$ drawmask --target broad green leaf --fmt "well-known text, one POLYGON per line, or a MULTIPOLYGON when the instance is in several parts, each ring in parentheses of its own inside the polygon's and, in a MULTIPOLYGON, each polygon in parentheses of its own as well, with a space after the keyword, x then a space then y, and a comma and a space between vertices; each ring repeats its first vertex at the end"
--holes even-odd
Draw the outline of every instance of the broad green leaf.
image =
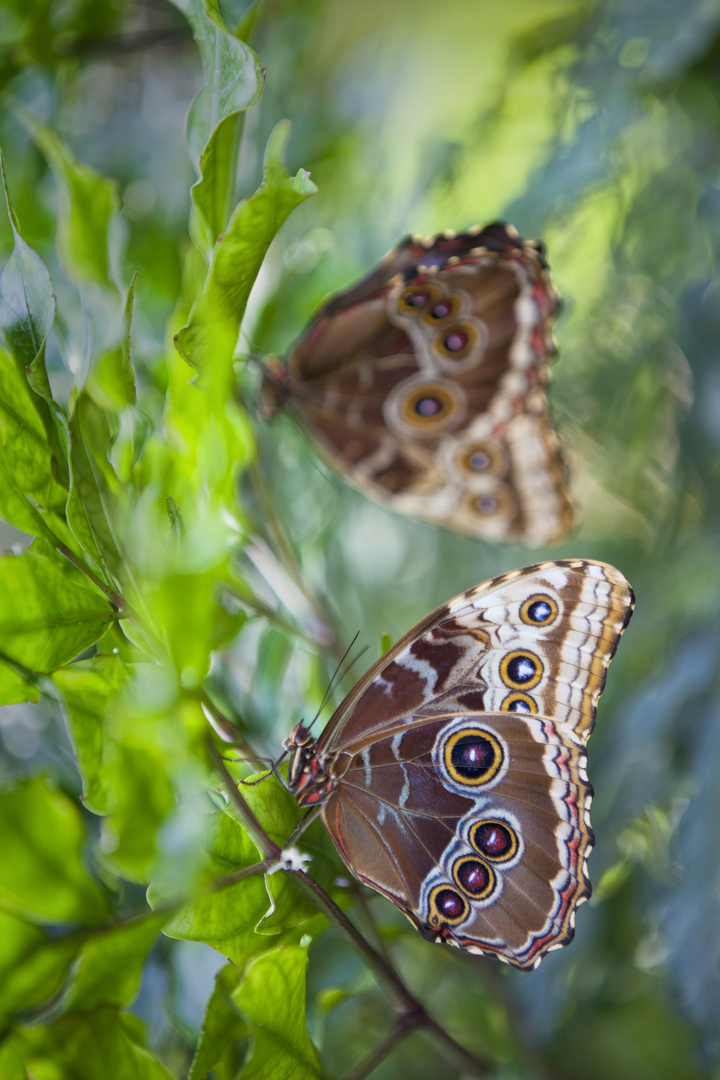
POLYGON ((11 1042, 18 1051, 29 1074, 36 1080, 117 1080, 175 1080, 168 1069, 138 1041, 138 1024, 135 1018, 122 1016, 114 1006, 104 1005, 88 1011, 70 1013, 49 1024, 15 1028, 11 1042))
POLYGON ((175 4, 189 19, 202 59, 207 84, 196 96, 188 117, 188 142, 193 163, 199 163, 200 179, 192 188, 193 201, 200 214, 206 243, 210 248, 226 226, 234 201, 238 151, 243 128, 243 112, 258 100, 264 84, 264 73, 252 49, 227 28, 216 0, 174 0, 175 4))
POLYGON ((109 706, 129 677, 128 669, 119 655, 96 655, 91 660, 81 661, 55 671, 51 677, 61 694, 66 707, 68 723, 75 751, 77 764, 83 781, 83 803, 96 814, 107 814, 111 807, 105 763, 106 735, 105 720, 109 706))
POLYGON ((231 997, 232 992, 239 986, 243 973, 238 967, 229 964, 222 968, 216 977, 214 988, 206 1006, 201 1035, 187 1080, 205 1080, 208 1074, 221 1060, 227 1050, 235 1040, 247 1036, 248 1030, 246 1025, 231 997))
POLYGON ((0 902, 11 909, 41 922, 77 921, 87 925, 103 919, 109 913, 106 896, 86 872, 82 854, 85 837, 80 812, 74 802, 40 776, 22 782, 12 789, 0 793, 0 833, 2 837, 3 856, 0 862, 0 902))
POLYGON ((27 1074, 20 1053, 10 1040, 5 1040, 0 1046, 0 1076, 5 1080, 28 1080, 27 1074))
MULTIPOLYGON (((185 905, 167 924, 164 931, 168 936, 203 941, 211 945, 235 963, 242 964, 247 957, 260 948, 266 947, 266 940, 260 939, 254 932, 255 927, 268 910, 270 903, 263 875, 258 875, 244 880, 235 885, 202 897, 185 905)), ((260 856, 254 844, 229 811, 216 815, 205 880, 208 884, 241 868, 251 866, 260 861, 260 856)), ((166 899, 155 886, 151 886, 147 897, 154 907, 166 899)))
POLYGON ((241 1076, 244 1080, 302 1080, 326 1075, 317 1052, 305 1028, 305 1017, 307 952, 304 947, 286 946, 249 961, 242 984, 231 995, 249 1023, 252 1039, 251 1049, 241 1076))
POLYGON ((129 287, 123 311, 118 342, 116 346, 104 352, 92 366, 88 375, 86 390, 97 404, 102 408, 117 412, 136 403, 135 373, 131 356, 131 330, 137 271, 129 287))
POLYGON ((67 519, 74 536, 97 566, 103 570, 108 581, 112 583, 121 579, 125 560, 119 536, 119 524, 126 514, 127 500, 108 457, 113 439, 107 413, 84 392, 78 396, 70 423, 70 491, 67 507, 67 519))
POLYGON ((55 299, 48 269, 43 259, 38 255, 22 240, 11 205, 5 178, 4 163, 0 153, 0 165, 8 213, 14 241, 13 251, 0 275, 0 327, 7 343, 21 365, 26 367, 33 363, 43 347, 55 315, 55 299))
POLYGON ((14 241, 13 251, 0 276, 0 326, 7 345, 15 360, 24 385, 26 379, 34 392, 31 396, 31 401, 45 428, 52 455, 50 462, 54 476, 65 490, 68 486, 68 441, 66 421, 61 409, 53 399, 45 367, 45 343, 55 315, 55 298, 48 269, 43 260, 22 240, 10 199, 5 177, 4 163, 0 152, 0 162, 8 214, 14 241))
POLYGON ((150 915, 109 928, 92 936, 81 948, 73 973, 71 985, 63 1003, 64 1010, 84 1010, 107 1004, 123 1006, 133 1001, 137 994, 143 967, 148 952, 157 938, 165 919, 164 915, 150 915))
MULTIPOLYGON (((78 936, 52 939, 42 929, 5 911, 0 910, 0 1028, 7 1018, 20 1011, 41 1005, 55 995, 60 990, 70 965, 82 945, 78 936)), ((0 1077, 4 1076, 0 1067, 0 1077)))
POLYGON ((58 452, 51 421, 46 426, 37 406, 46 406, 31 388, 25 373, 8 352, 0 348, 0 516, 17 527, 32 534, 46 535, 48 529, 72 547, 76 547, 64 521, 64 511, 67 498, 63 451, 58 452))
POLYGON ((205 286, 194 303, 186 326, 175 337, 177 349, 187 362, 199 369, 202 383, 215 387, 224 399, 233 385, 232 359, 249 294, 271 241, 291 210, 317 189, 302 168, 293 179, 286 172, 282 159, 289 132, 289 124, 281 121, 270 134, 265 157, 264 179, 259 189, 236 207, 225 232, 216 242, 205 286))
POLYGON ((34 673, 50 673, 99 640, 113 621, 114 609, 98 591, 87 585, 87 579, 66 560, 46 558, 29 550, 20 556, 8 555, 0 556, 0 690, 0 703, 6 704, 27 698, 21 695, 12 661, 34 673))
POLYGON ((57 233, 58 254, 69 276, 79 281, 96 283, 102 286, 112 286, 108 249, 108 231, 112 215, 119 209, 120 202, 115 183, 102 176, 90 167, 77 162, 71 152, 51 130, 44 125, 28 110, 16 103, 14 108, 48 162, 58 184, 59 206, 57 233))

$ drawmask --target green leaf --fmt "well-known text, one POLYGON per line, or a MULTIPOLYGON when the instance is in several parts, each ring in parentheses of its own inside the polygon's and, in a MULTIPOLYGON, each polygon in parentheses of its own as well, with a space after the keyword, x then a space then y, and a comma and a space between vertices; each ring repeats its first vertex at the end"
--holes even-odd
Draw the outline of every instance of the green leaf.
POLYGON ((7 351, 0 349, 0 515, 16 527, 33 534, 43 534, 49 528, 63 539, 71 537, 64 522, 64 510, 67 497, 67 486, 63 484, 64 470, 58 471, 59 456, 50 441, 47 428, 37 406, 43 402, 30 387, 25 373, 7 351))
POLYGON ((157 938, 166 917, 161 914, 147 916, 109 928, 92 936, 81 949, 73 974, 73 979, 63 1005, 66 1010, 90 1009, 107 1004, 121 1006, 129 1004, 137 995, 144 963, 148 952, 157 938))
POLYGON ((11 1042, 19 1053, 29 1074, 36 1080, 110 1080, 173 1080, 172 1074, 161 1062, 138 1042, 138 1025, 136 1018, 121 1016, 115 1007, 106 1005, 86 1012, 73 1012, 50 1024, 15 1028, 11 1042))
POLYGON ((52 676, 65 704, 68 724, 76 756, 76 760, 83 782, 83 802, 95 814, 107 814, 112 807, 104 758, 106 745, 105 719, 110 705, 130 677, 128 669, 119 656, 114 655, 98 655, 87 661, 80 661, 55 671, 52 676))
POLYGON ((70 423, 70 492, 67 505, 67 519, 74 536, 96 565, 103 570, 108 582, 115 583, 121 579, 125 558, 119 538, 119 524, 125 517, 128 508, 125 495, 108 457, 113 438, 107 413, 84 392, 78 396, 70 423))
POLYGON ((0 152, 0 165, 8 213, 14 241, 13 251, 0 275, 0 327, 7 343, 21 365, 25 367, 31 365, 42 349, 55 316, 55 299, 49 272, 44 260, 29 247, 21 238, 11 205, 5 177, 4 162, 0 152))
MULTIPOLYGON (((5 911, 0 910, 0 1026, 10 1017, 20 1011, 40 1006, 58 993, 64 981, 69 967, 80 948, 80 941, 77 935, 64 939, 52 939, 41 929, 5 911)), ((0 1077, 4 1075, 0 1066, 0 1077)))
POLYGON ((59 207, 56 243, 60 260, 69 276, 79 281, 96 283, 102 286, 112 286, 108 249, 108 231, 113 214, 119 209, 120 202, 115 183, 102 176, 93 169, 76 161, 71 152, 51 130, 39 122, 31 112, 16 102, 13 108, 48 161, 58 185, 59 207))
POLYGON ((247 1026, 233 1001, 231 996, 240 984, 243 975, 242 971, 229 963, 217 974, 213 991, 208 1001, 202 1027, 202 1032, 187 1080, 205 1080, 208 1074, 221 1060, 224 1054, 234 1041, 247 1036, 248 1032, 247 1026))
POLYGON ((114 609, 96 589, 87 586, 87 579, 66 560, 51 559, 29 551, 20 556, 8 555, 0 556, 0 680, 0 703, 6 704, 28 699, 13 663, 33 673, 49 673, 98 641, 113 621, 114 609))
POLYGON ((291 210, 317 189, 302 168, 293 179, 286 172, 282 159, 289 132, 289 124, 281 121, 271 133, 266 150, 264 178, 258 190, 235 209, 225 233, 216 243, 206 282, 191 310, 187 324, 175 337, 176 347, 186 361, 199 369, 202 383, 216 388, 224 400, 234 381, 232 360, 249 294, 271 241, 291 210))
POLYGON ((234 202, 238 151, 243 129, 243 112, 258 100, 264 86, 264 73, 253 50, 227 28, 216 0, 173 0, 190 21, 194 37, 201 53, 206 82, 195 98, 188 117, 188 143, 193 164, 199 162, 200 180, 191 188, 194 204, 199 212, 207 246, 211 247, 226 225, 234 202))
POLYGON ((249 1057, 241 1074, 242 1080, 299 1080, 326 1075, 317 1052, 306 1031, 305 1017, 307 950, 297 946, 286 946, 252 960, 247 966, 244 979, 232 997, 248 1021, 252 1037, 252 1045, 249 1057))
POLYGON ((129 287, 123 312, 118 344, 101 355, 91 368, 86 383, 86 390, 97 404, 102 408, 117 412, 136 403, 135 373, 131 356, 131 329, 137 272, 136 271, 129 287))
MULTIPOLYGON (((164 931, 168 936, 207 942, 237 964, 242 964, 247 957, 259 949, 267 947, 267 941, 254 934, 254 928, 271 906, 263 875, 258 875, 184 905, 167 924, 164 931)), ((209 883, 229 874, 238 869, 254 865, 261 858, 254 844, 229 811, 224 811, 216 815, 205 879, 209 883)), ((154 906, 165 901, 165 897, 156 886, 151 886, 148 895, 149 902, 154 906)))
POLYGON ((87 873, 81 856, 85 838, 80 812, 73 801, 50 785, 46 778, 41 776, 20 783, 13 789, 0 793, 0 832, 2 836, 3 857, 0 861, 0 902, 12 910, 42 922, 78 921, 87 925, 105 918, 109 910, 105 895, 87 873))

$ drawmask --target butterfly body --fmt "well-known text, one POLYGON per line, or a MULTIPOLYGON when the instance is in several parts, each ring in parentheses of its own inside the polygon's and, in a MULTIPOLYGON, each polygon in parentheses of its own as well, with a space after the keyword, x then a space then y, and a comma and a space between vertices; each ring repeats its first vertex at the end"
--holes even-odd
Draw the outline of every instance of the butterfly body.
POLYGON ((448 234, 421 241, 408 237, 355 287, 334 298, 320 310, 289 355, 285 368, 269 365, 264 394, 278 405, 288 401, 336 468, 360 488, 399 511, 489 540, 513 540, 538 545, 557 541, 568 532, 574 518, 559 442, 549 419, 544 387, 548 360, 555 352, 551 326, 558 304, 541 245, 524 242, 512 227, 497 223, 456 236, 448 234))
POLYGON ((301 805, 321 807, 322 819, 351 873, 395 902, 424 936, 475 952, 492 954, 520 968, 533 968, 547 951, 567 943, 573 935, 575 909, 591 892, 585 864, 594 840, 588 816, 592 792, 585 769, 585 750, 607 666, 632 611, 633 595, 621 573, 603 563, 566 560, 532 566, 479 586, 438 609, 396 644, 363 678, 338 709, 316 743, 300 724, 285 745, 291 752, 289 782, 301 805))

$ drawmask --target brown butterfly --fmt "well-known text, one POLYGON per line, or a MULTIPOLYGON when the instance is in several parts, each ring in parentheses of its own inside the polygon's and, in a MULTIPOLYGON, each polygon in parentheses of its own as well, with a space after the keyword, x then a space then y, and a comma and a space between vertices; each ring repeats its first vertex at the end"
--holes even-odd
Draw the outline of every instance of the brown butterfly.
POLYGON ((291 753, 288 783, 301 806, 321 808, 322 820, 352 874, 396 903, 425 937, 475 952, 491 954, 521 969, 533 969, 547 952, 568 943, 574 934, 575 907, 591 894, 586 865, 594 841, 589 819, 592 789, 587 779, 585 745, 591 733, 607 667, 634 607, 633 592, 622 574, 606 563, 565 559, 531 566, 486 582, 448 602, 411 630, 367 672, 339 707, 317 741, 299 724, 284 745, 291 753))
POLYGON ((551 329, 559 299, 550 281, 542 243, 524 242, 512 226, 496 223, 458 235, 447 233, 425 240, 406 238, 366 278, 322 307, 291 351, 284 367, 276 360, 266 367, 263 392, 266 415, 287 400, 336 468, 362 490, 398 510, 489 541, 517 541, 536 546, 557 542, 565 536, 575 520, 560 445, 550 421, 544 387, 548 377, 547 360, 556 352, 551 329))

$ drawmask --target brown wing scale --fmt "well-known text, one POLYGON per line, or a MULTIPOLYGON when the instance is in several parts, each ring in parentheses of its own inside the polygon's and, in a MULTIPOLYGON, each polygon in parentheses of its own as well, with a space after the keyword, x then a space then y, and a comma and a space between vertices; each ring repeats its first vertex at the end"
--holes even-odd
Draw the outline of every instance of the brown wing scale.
POLYGON ((288 396, 303 422, 337 468, 362 489, 400 511, 490 540, 519 540, 534 545, 556 542, 566 534, 574 521, 560 445, 549 418, 544 388, 548 358, 556 353, 551 331, 558 300, 550 281, 541 245, 524 242, 510 226, 496 224, 455 237, 442 236, 423 241, 408 238, 356 287, 334 298, 320 311, 289 356, 281 390, 271 369, 266 378, 266 390, 280 402, 288 396))

